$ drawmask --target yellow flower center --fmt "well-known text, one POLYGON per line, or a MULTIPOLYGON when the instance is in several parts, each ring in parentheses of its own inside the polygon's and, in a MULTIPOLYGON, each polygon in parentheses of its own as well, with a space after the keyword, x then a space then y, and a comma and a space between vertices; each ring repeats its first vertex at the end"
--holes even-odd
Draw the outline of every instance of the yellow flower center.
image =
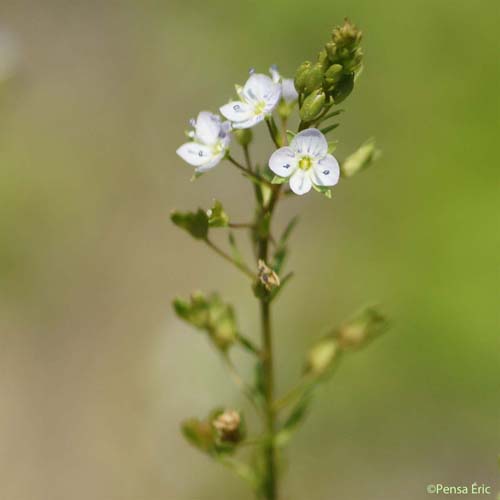
POLYGON ((255 116, 263 113, 265 109, 266 105, 267 104, 263 101, 259 101, 255 106, 254 111, 255 116))
POLYGON ((224 146, 223 148, 221 141, 217 142, 213 148, 213 154, 216 155, 217 155, 223 152, 224 150, 224 146))
POLYGON ((308 157, 309 156, 305 156, 300 159, 298 164, 299 168, 305 171, 309 170, 312 166, 313 163, 312 158, 308 157))

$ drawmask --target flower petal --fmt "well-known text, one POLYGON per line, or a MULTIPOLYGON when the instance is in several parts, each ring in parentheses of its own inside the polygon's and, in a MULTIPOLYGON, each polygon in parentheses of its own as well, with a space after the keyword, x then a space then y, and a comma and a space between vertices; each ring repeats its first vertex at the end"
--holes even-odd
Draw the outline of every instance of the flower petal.
POLYGON ((208 145, 214 145, 218 139, 221 128, 221 124, 220 117, 214 114, 207 111, 203 111, 198 114, 195 126, 195 130, 196 138, 201 142, 208 145))
POLYGON ((332 186, 336 185, 339 179, 340 175, 340 170, 339 165, 337 161, 332 155, 328 154, 326 157, 321 160, 313 167, 312 172, 312 180, 315 185, 320 186, 332 186))
POLYGON ((252 114, 249 119, 239 122, 233 122, 233 128, 236 129, 241 129, 250 128, 257 124, 258 123, 264 120, 265 116, 265 113, 262 113, 258 114, 252 114))
POLYGON ((272 110, 279 100, 281 93, 281 87, 279 83, 275 83, 269 76, 262 74, 252 74, 247 81, 243 89, 242 94, 247 102, 255 104, 263 102, 270 106, 272 110))
POLYGON ((322 159, 327 155, 328 149, 328 144, 323 134, 318 130, 314 128, 310 128, 298 133, 292 140, 290 145, 296 152, 309 155, 317 159, 322 159))
POLYGON ((208 162, 212 159, 213 155, 210 147, 194 142, 188 142, 179 147, 176 152, 182 159, 188 163, 193 166, 198 167, 208 162))
POLYGON ((269 71, 271 75, 271 77, 274 83, 278 83, 280 82, 282 77, 281 76, 278 70, 278 69, 277 65, 273 64, 269 69, 269 71))
POLYGON ((212 158, 206 163, 196 168, 195 171, 201 173, 205 172, 213 168, 224 158, 225 152, 223 152, 216 155, 212 156, 212 158))
POLYGON ((224 117, 233 122, 240 122, 248 120, 252 116, 253 112, 252 106, 244 102, 240 101, 233 101, 221 107, 220 111, 224 117))
POLYGON ((277 175, 281 177, 288 177, 296 170, 297 166, 297 160, 295 157, 295 152, 289 147, 282 147, 274 152, 271 156, 269 160, 269 168, 277 175))
POLYGON ((302 195, 310 191, 312 187, 312 182, 309 175, 305 170, 297 169, 291 177, 289 182, 291 190, 298 195, 302 195))
POLYGON ((295 90, 294 80, 292 79, 287 78, 282 80, 282 95, 283 99, 287 102, 292 102, 298 99, 298 94, 296 88, 295 90))

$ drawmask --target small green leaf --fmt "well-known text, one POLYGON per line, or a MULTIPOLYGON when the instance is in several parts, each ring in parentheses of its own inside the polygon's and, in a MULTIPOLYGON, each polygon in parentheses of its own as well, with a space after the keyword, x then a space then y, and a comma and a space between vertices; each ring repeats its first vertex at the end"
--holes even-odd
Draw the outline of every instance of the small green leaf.
POLYGON ((210 423, 206 421, 201 421, 195 418, 191 418, 182 422, 181 427, 182 434, 190 444, 204 452, 209 453, 213 453, 215 449, 215 438, 216 438, 214 429, 210 423))
POLYGON ((237 244, 236 239, 233 232, 229 230, 228 236, 228 240, 231 252, 231 255, 234 260, 239 264, 243 264, 244 260, 238 248, 237 244))
POLYGON ((209 225, 208 224, 208 217, 204 210, 198 208, 198 212, 180 212, 176 211, 172 212, 171 217, 172 222, 177 226, 187 231, 190 235, 196 239, 207 239, 209 225))
POLYGON ((287 130, 286 133, 288 142, 290 143, 294 137, 295 137, 296 133, 290 130, 287 130))
POLYGON ((299 216, 294 216, 289 222, 285 228, 280 238, 279 243, 282 245, 286 244, 293 230, 296 226, 299 220, 299 216))
POLYGON ((292 410, 289 416, 276 436, 275 442, 278 447, 282 447, 288 443, 306 417, 309 409, 311 399, 311 395, 309 391, 307 391, 292 410))
POLYGON ((280 177, 275 175, 272 179, 271 182, 273 184, 282 184, 286 182, 287 180, 287 178, 280 177))
POLYGON ((297 215, 290 220, 278 241, 276 249, 274 253, 273 258, 272 266, 275 271, 280 274, 287 255, 288 254, 288 250, 286 245, 291 234, 293 230, 297 224, 299 219, 297 215))
POLYGON ((275 300, 278 295, 282 292, 285 286, 291 279, 294 275, 294 273, 290 272, 281 279, 281 283, 280 286, 272 291, 269 299, 270 301, 275 300))
POLYGON ((207 211, 208 221, 209 227, 227 227, 229 224, 229 218, 222 205, 220 201, 214 199, 214 203, 212 208, 207 211))
POLYGON ((320 131, 325 135, 329 133, 331 131, 335 129, 341 124, 338 123, 336 123, 321 129, 320 131))
POLYGON ((346 110, 342 109, 338 109, 338 110, 331 112, 324 116, 321 120, 322 122, 327 120, 340 114, 346 110))
POLYGON ((325 196, 329 199, 331 199, 332 195, 331 188, 330 188, 326 186, 321 186, 313 185, 314 190, 324 195, 325 196))

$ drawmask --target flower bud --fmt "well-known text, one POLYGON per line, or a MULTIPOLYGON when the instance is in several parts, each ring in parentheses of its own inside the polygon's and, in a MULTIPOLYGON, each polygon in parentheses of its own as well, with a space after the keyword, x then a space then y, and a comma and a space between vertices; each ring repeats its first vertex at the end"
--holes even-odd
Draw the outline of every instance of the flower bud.
POLYGON ((329 59, 331 63, 338 61, 337 50, 337 46, 332 40, 325 45, 325 50, 327 54, 329 59))
POLYGON ((280 286, 280 281, 279 277, 264 261, 259 259, 258 264, 258 277, 261 284, 265 287, 268 292, 280 286))
POLYGON ((343 72, 343 68, 342 65, 338 64, 332 64, 325 73, 325 82, 328 87, 332 86, 339 81, 342 77, 343 72))
POLYGON ((340 166, 342 177, 350 177, 370 166, 380 155, 380 151, 376 149, 375 140, 371 139, 366 142, 357 150, 345 159, 340 166))
POLYGON ((349 96, 352 91, 354 87, 354 74, 343 75, 341 80, 336 84, 331 92, 331 95, 335 104, 338 104, 344 100, 349 96))
POLYGON ((355 73, 361 68, 363 57, 363 52, 361 48, 358 48, 355 52, 351 54, 345 59, 343 63, 345 72, 351 72, 355 73))
POLYGON ((387 319, 378 311, 375 308, 369 307, 359 313, 340 327, 337 333, 336 337, 341 348, 346 350, 351 349, 355 350, 363 347, 386 331, 389 325, 387 319))
POLYGON ((307 73, 305 77, 305 87, 304 91, 309 94, 322 86, 323 78, 323 65, 320 63, 316 63, 307 73))
POLYGON ((300 117, 302 121, 307 122, 314 120, 320 113, 324 105, 326 98, 325 94, 322 89, 318 89, 307 96, 302 105, 300 109, 300 117))
POLYGON ((236 140, 241 146, 246 147, 250 144, 253 138, 253 134, 250 128, 245 128, 243 129, 236 129, 233 131, 233 135, 236 140))
POLYGON ((348 50, 352 50, 358 46, 361 41, 362 36, 362 32, 356 28, 357 27, 347 19, 345 19, 344 24, 335 28, 332 33, 332 41, 340 48, 344 48, 348 50))
POLYGON ((332 366, 340 353, 338 343, 332 336, 328 336, 317 342, 310 350, 307 356, 305 371, 306 374, 317 377, 326 373, 332 366))
POLYGON ((307 61, 300 65, 296 72, 294 83, 296 90, 300 93, 304 92, 305 88, 305 82, 306 76, 308 72, 311 67, 311 62, 307 61))
POLYGON ((230 443, 235 444, 239 442, 243 439, 242 419, 240 413, 234 410, 225 410, 217 416, 212 422, 212 424, 216 431, 217 436, 221 443, 230 443))
POLYGON ((323 71, 326 71, 330 63, 327 51, 324 49, 318 53, 318 63, 321 64, 323 71))

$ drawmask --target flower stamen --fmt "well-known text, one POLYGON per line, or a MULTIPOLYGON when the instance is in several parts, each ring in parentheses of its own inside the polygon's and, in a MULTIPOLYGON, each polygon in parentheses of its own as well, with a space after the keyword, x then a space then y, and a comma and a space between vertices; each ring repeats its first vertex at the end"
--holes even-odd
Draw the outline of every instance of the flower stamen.
POLYGON ((313 162, 312 158, 308 156, 305 156, 301 158, 298 163, 299 168, 305 171, 307 171, 312 167, 313 163, 313 162))

